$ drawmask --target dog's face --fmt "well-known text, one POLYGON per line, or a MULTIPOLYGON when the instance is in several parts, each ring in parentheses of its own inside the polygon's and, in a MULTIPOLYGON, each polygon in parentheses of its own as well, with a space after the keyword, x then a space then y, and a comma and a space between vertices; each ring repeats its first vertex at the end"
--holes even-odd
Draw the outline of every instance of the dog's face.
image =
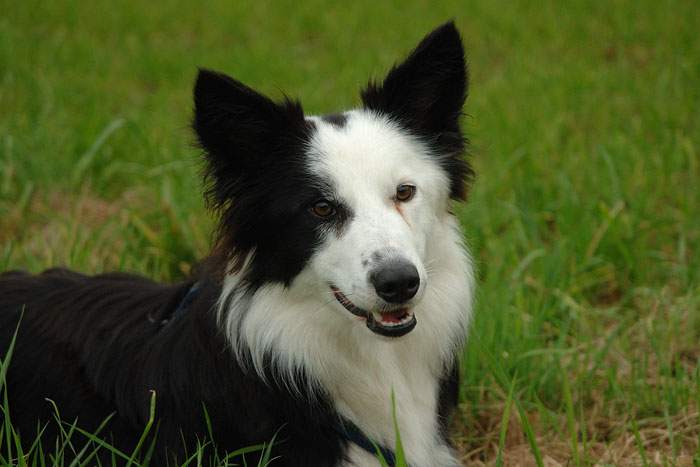
POLYGON ((384 336, 402 336, 417 326, 411 307, 419 301, 426 286, 431 265, 426 263, 434 226, 447 214, 449 198, 462 198, 469 169, 463 159, 464 141, 458 122, 467 89, 467 76, 461 39, 452 22, 430 33, 403 63, 393 68, 381 84, 371 84, 362 92, 363 109, 321 117, 305 117, 299 104, 288 101, 277 104, 227 76, 201 70, 195 88, 195 130, 207 155, 210 202, 220 211, 221 248, 237 274, 243 274, 245 284, 252 292, 268 282, 304 287, 308 294, 318 295, 320 301, 335 297, 337 312, 350 318, 361 317, 371 331, 384 336))
POLYGON ((433 226, 447 210, 449 178, 433 161, 427 147, 420 141, 383 116, 364 111, 345 113, 343 124, 329 123, 322 118, 314 120, 316 128, 308 148, 309 170, 325 188, 318 200, 310 208, 311 214, 317 218, 323 230, 323 237, 309 261, 308 267, 314 274, 307 282, 323 284, 330 289, 340 305, 351 313, 364 319, 371 330, 386 336, 400 336, 410 331, 417 324, 411 308, 420 298, 427 282, 426 253, 433 226))

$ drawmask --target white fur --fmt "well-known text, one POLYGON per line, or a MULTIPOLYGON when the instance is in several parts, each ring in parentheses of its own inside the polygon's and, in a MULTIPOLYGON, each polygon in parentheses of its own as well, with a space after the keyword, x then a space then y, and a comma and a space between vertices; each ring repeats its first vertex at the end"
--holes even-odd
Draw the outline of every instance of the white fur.
MULTIPOLYGON (((352 209, 353 217, 340 232, 329 231, 322 245, 290 286, 266 285, 245 300, 236 294, 240 275, 226 277, 220 305, 229 303, 229 309, 219 309, 226 333, 237 353, 245 348, 253 358, 254 369, 264 378, 262 355, 273 355, 278 372, 292 383, 294 373, 301 371, 328 393, 340 414, 352 421, 370 437, 392 448, 395 442, 391 398, 394 391, 397 418, 408 462, 415 466, 451 466, 460 464, 438 435, 437 404, 439 380, 462 349, 471 313, 473 280, 472 266, 456 219, 448 211, 449 178, 433 160, 426 147, 386 119, 360 110, 349 113, 345 127, 338 127, 314 118, 317 130, 308 149, 311 169, 330 182, 338 197, 352 209), (401 338, 386 338, 370 332, 363 320, 352 315, 336 301, 329 288, 329 282, 340 288, 355 304, 370 311, 379 301, 368 281, 364 262, 378 249, 393 255, 396 251, 416 265, 422 285, 411 304, 418 323, 414 330, 401 338), (392 197, 399 183, 411 183, 418 187, 414 199, 397 207, 392 197)), ((351 445, 346 466, 379 465, 367 452, 351 445)), ((313 388, 289 387, 295 391, 308 394, 313 388)))

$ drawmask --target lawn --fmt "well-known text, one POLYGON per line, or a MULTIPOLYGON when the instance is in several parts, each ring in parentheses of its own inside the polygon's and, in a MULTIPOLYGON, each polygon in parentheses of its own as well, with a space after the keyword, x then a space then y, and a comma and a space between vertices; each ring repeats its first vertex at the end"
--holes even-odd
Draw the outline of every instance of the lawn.
POLYGON ((191 89, 198 65, 221 70, 273 96, 300 97, 308 113, 325 113, 358 105, 358 89, 370 76, 379 77, 435 25, 454 17, 466 42, 472 77, 464 124, 477 176, 466 205, 456 208, 478 267, 478 305, 462 365, 461 409, 453 424, 455 442, 468 465, 700 465, 700 13, 695 1, 538 2, 443 1, 355 2, 230 2, 91 2, 0 1, 0 269, 21 268, 36 271, 59 264, 91 273, 115 269, 138 272, 164 280, 178 280, 209 250, 213 223, 202 202, 199 158, 190 129, 191 89))

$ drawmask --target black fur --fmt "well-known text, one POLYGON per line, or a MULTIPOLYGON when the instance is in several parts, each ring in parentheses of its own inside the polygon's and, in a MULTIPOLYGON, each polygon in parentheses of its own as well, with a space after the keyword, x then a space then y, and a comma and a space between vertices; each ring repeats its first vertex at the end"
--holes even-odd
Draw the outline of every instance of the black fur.
POLYGON ((441 381, 438 402, 438 414, 440 433, 444 439, 449 439, 449 425, 451 417, 458 402, 459 394, 459 373, 458 362, 455 361, 451 369, 441 381))
MULTIPOLYGON (((353 213, 339 204, 339 214, 332 223, 312 214, 311 207, 320 199, 334 200, 327 186, 306 169, 303 150, 315 128, 296 101, 276 103, 226 75, 201 69, 194 89, 195 109, 193 125, 206 158, 207 199, 220 216, 219 237, 214 253, 198 275, 178 284, 164 285, 130 274, 108 274, 90 277, 56 268, 35 276, 17 272, 0 274, 0 358, 4 355, 22 315, 16 346, 7 377, 7 389, 13 422, 27 444, 35 438, 37 427, 47 425, 42 441, 50 450, 59 434, 48 398, 58 406, 62 418, 92 433, 107 416, 113 414, 102 435, 127 454, 133 450, 148 418, 151 390, 157 393, 157 440, 154 465, 184 460, 208 434, 203 407, 210 415, 216 450, 221 453, 270 440, 279 430, 274 451, 279 466, 332 466, 342 459, 346 441, 336 433, 337 414, 322 392, 314 398, 295 397, 276 377, 265 385, 255 373, 242 370, 218 327, 213 309, 221 293, 221 279, 229 268, 239 268, 246 257, 250 259, 246 282, 250 292, 269 282, 289 284, 302 269, 329 228, 340 230, 353 213), (195 281, 202 287, 189 308, 179 316, 172 315, 195 281)), ((460 37, 451 22, 431 33, 403 63, 391 70, 381 86, 372 84, 362 93, 365 107, 391 116, 442 154, 440 162, 452 179, 451 195, 456 198, 464 196, 462 181, 470 170, 462 158, 464 144, 458 121, 466 94, 466 71, 460 37)), ((446 437, 446 420, 456 404, 458 377, 456 366, 441 386, 439 405, 442 433, 446 437)), ((346 122, 345 115, 325 116, 326 120, 341 128, 346 122)), ((250 464, 257 462, 254 456, 247 457, 250 464)))
POLYGON ((300 104, 287 100, 279 104, 227 76, 201 69, 194 90, 195 106, 194 127, 207 158, 208 198, 212 206, 220 212, 220 239, 219 250, 226 252, 225 259, 242 261, 254 250, 247 280, 252 290, 269 281, 288 284, 302 269, 319 241, 323 225, 309 211, 314 202, 324 197, 322 182, 311 175, 305 167, 304 147, 313 129, 313 123, 306 121, 300 104))
POLYGON ((468 89, 468 74, 461 37, 453 22, 448 22, 427 35, 404 62, 392 68, 381 84, 370 82, 362 93, 362 98, 365 108, 388 115, 411 133, 420 136, 434 151, 439 158, 439 162, 451 179, 451 196, 456 199, 464 199, 466 195, 465 180, 471 177, 472 170, 464 159, 466 141, 460 129, 459 122, 468 89))
POLYGON ((49 423, 42 439, 49 449, 58 433, 48 398, 55 402, 63 420, 72 423, 77 417, 80 427, 91 432, 110 414, 115 414, 105 429, 106 437, 120 450, 131 453, 147 420, 151 390, 156 390, 158 427, 155 465, 164 465, 166 460, 183 462, 187 453, 195 452, 197 439, 208 440, 203 406, 207 408, 218 450, 231 452, 242 447, 269 441, 280 430, 275 453, 285 460, 277 465, 301 466, 334 464, 340 457, 344 443, 334 431, 336 415, 322 397, 314 402, 291 397, 284 388, 266 386, 255 375, 241 371, 216 325, 211 309, 220 292, 219 286, 206 282, 188 311, 164 325, 160 322, 170 316, 190 286, 190 282, 174 285, 162 285, 140 277, 123 274, 110 274, 91 277, 56 268, 35 276, 17 273, 0 275, 0 348, 4 352, 23 312, 23 316, 8 376, 8 393, 13 423, 28 444, 36 437, 38 420, 49 423))

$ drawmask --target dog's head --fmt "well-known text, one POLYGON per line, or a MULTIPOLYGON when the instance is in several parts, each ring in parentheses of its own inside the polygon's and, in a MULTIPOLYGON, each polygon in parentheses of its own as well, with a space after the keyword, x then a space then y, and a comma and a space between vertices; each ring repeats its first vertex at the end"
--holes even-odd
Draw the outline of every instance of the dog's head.
POLYGON ((433 227, 448 215, 449 198, 463 198, 470 169, 463 158, 465 142, 458 123, 467 92, 467 74, 461 38, 453 23, 447 23, 426 36, 404 62, 394 67, 381 83, 371 83, 362 91, 362 109, 320 117, 305 116, 299 103, 288 100, 276 103, 230 77, 202 69, 194 89, 195 103, 194 127, 207 158, 208 198, 221 215, 219 249, 225 253, 230 273, 243 275, 244 286, 253 291, 270 282, 299 287, 323 301, 334 298, 336 311, 350 318, 360 316, 371 330, 384 336, 401 336, 412 330, 417 323, 411 307, 420 300, 430 276, 429 251, 435 239, 433 227))

